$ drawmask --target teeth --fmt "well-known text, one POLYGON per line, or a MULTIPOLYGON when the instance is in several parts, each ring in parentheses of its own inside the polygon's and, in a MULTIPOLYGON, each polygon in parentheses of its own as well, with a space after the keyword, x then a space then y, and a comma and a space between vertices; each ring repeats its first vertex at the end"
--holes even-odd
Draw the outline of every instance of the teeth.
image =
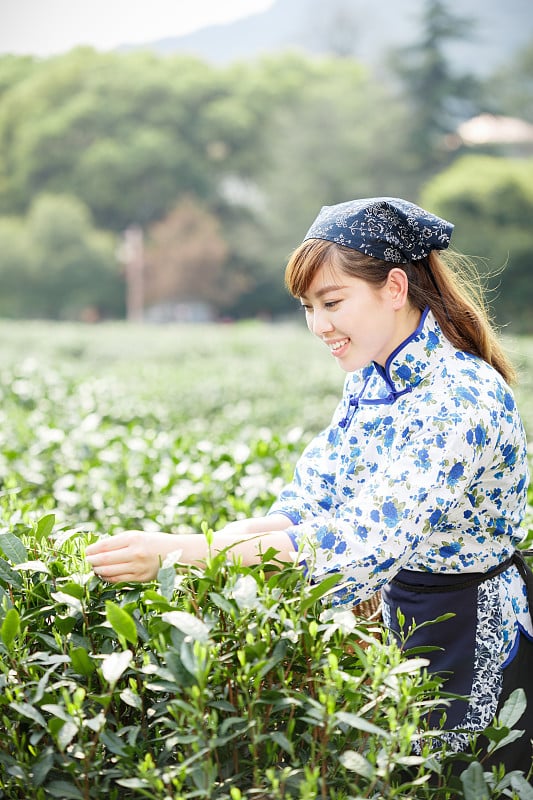
POLYGON ((344 340, 337 342, 334 343, 329 346, 332 351, 336 351, 342 347, 348 340, 349 339, 344 339, 344 340))

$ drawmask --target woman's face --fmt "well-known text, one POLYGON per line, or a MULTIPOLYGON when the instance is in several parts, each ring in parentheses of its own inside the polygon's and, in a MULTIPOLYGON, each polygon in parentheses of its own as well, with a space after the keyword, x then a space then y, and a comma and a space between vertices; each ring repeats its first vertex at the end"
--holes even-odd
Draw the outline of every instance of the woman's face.
POLYGON ((307 324, 311 332, 324 342, 343 370, 353 372, 374 361, 383 366, 391 353, 416 327, 418 323, 409 313, 406 300, 407 288, 404 271, 392 269, 384 286, 377 287, 359 278, 350 276, 332 264, 324 264, 318 270, 305 295, 300 298, 305 311, 307 324))

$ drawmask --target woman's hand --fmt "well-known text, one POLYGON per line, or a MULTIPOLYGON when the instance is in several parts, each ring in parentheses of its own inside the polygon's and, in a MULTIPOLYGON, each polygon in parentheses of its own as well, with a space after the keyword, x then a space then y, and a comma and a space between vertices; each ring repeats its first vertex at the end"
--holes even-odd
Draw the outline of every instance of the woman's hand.
POLYGON ((86 550, 86 557, 96 574, 104 580, 114 583, 125 581, 149 581, 156 577, 162 563, 168 554, 180 548, 179 542, 180 536, 161 532, 149 533, 141 531, 131 530, 105 538, 89 546, 86 550))

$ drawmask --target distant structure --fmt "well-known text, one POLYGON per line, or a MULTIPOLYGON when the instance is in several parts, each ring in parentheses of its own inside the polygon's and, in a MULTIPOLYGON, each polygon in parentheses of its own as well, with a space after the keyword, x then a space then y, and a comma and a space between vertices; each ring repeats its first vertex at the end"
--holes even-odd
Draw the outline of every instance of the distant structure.
POLYGON ((519 118, 495 115, 484 113, 467 120, 458 126, 457 133, 462 143, 468 146, 474 146, 488 144, 520 144, 533 146, 533 124, 519 118))
POLYGON ((144 318, 144 236, 141 226, 133 225, 124 231, 117 253, 117 258, 124 266, 126 285, 126 317, 129 322, 142 322, 144 318))

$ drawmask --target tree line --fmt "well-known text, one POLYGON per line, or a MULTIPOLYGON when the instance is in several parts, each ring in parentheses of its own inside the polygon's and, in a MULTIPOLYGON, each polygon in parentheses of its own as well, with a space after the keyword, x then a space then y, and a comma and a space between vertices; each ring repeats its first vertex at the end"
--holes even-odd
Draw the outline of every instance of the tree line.
POLYGON ((484 110, 533 120, 533 43, 485 81, 456 73, 445 51, 448 41, 466 36, 464 21, 451 17, 440 0, 427 0, 417 47, 393 53, 377 74, 350 57, 313 58, 291 52, 220 68, 188 56, 160 57, 148 52, 100 53, 85 47, 45 60, 12 56, 0 57, 0 316, 90 320, 126 314, 127 230, 143 231, 143 302, 151 308, 166 303, 206 303, 218 318, 286 314, 294 307, 283 289, 282 272, 289 252, 298 244, 320 206, 360 196, 399 195, 423 204, 456 223, 455 246, 480 258, 481 272, 499 272, 494 304, 499 323, 513 322, 513 331, 531 331, 529 265, 533 252, 533 160, 529 153, 493 145, 472 152, 453 137, 458 122, 484 110))

